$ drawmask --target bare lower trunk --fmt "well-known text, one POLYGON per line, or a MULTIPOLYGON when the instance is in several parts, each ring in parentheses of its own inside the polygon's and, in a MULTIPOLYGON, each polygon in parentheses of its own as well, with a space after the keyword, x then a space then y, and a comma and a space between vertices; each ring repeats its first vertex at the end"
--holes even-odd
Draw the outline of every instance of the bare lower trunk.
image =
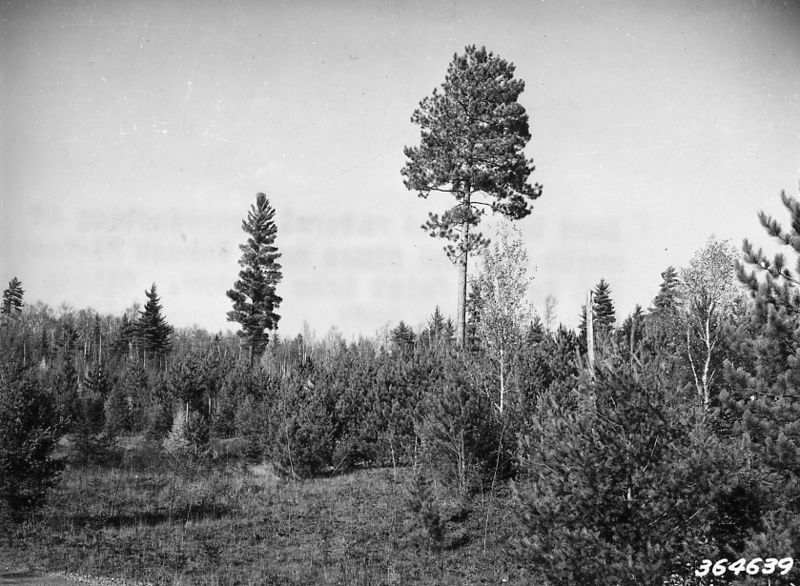
POLYGON ((696 366, 692 356, 690 330, 690 326, 687 325, 686 340, 687 355, 699 397, 703 400, 704 407, 708 410, 708 403, 706 398, 707 394, 706 391, 706 380, 698 378, 698 375, 696 366))
POLYGON ((711 340, 709 319, 707 319, 705 323, 705 337, 704 341, 706 346, 706 355, 704 363, 702 377, 703 399, 705 409, 708 410, 710 405, 709 378, 709 372, 712 353, 712 344, 711 340))
MULTIPOLYGON (((457 345, 462 348, 466 347, 466 313, 467 281, 468 254, 466 250, 461 253, 459 260, 459 272, 458 295, 457 310, 456 331, 457 345)), ((468 235, 468 224, 463 227, 464 241, 468 235)))
POLYGON ((593 292, 590 290, 587 296, 586 313, 586 332, 587 354, 589 369, 592 376, 594 376, 595 352, 594 343, 593 320, 593 292))
POLYGON ((500 389, 499 412, 502 413, 504 408, 505 382, 504 372, 505 364, 504 355, 504 351, 501 347, 500 352, 500 389))

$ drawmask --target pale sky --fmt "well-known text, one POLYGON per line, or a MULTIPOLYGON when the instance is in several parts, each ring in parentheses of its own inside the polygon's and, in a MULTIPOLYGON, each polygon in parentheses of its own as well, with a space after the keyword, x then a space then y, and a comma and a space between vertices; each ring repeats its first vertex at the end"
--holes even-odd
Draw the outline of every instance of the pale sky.
POLYGON ((242 218, 262 190, 275 208, 283 270, 280 334, 293 336, 306 320, 319 336, 335 325, 345 336, 370 335, 387 323, 421 324, 437 306, 454 318, 457 274, 437 242, 420 229, 429 212, 451 204, 444 196, 421 200, 402 186, 403 146, 418 144, 420 131, 409 119, 418 102, 443 82, 448 62, 468 44, 482 45, 515 64, 527 87, 520 100, 530 115, 532 138, 526 152, 538 165, 532 178, 545 186, 532 215, 516 224, 524 235, 534 277, 530 300, 541 312, 546 294, 556 296, 558 320, 574 327, 587 290, 604 277, 610 284, 620 320, 638 303, 648 307, 666 265, 683 266, 712 233, 740 245, 743 237, 768 242, 755 216, 761 208, 784 219, 779 199, 781 188, 797 196, 800 177, 800 3, 777 0, 622 2, 312 1, 5 1, 0 8, 2 178, 0 182, 0 285, 16 276, 23 281, 26 300, 120 314, 156 282, 168 321, 177 326, 198 325, 212 331, 237 327, 225 320, 231 304, 225 294, 237 277, 242 218))

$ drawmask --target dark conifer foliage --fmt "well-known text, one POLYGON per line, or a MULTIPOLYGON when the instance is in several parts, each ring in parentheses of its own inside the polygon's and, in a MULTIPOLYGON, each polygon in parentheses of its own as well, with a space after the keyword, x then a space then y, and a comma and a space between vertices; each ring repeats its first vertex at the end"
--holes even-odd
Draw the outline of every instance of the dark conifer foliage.
POLYGON ((21 281, 14 276, 9 283, 8 288, 3 291, 2 307, 0 305, 0 314, 14 318, 18 316, 22 311, 24 290, 23 291, 21 281))
POLYGON ((448 240, 445 251, 452 262, 459 265, 459 301, 456 330, 458 346, 464 346, 466 338, 467 265, 470 254, 484 247, 488 242, 477 228, 486 209, 476 204, 482 203, 494 212, 513 220, 521 219, 532 212, 532 202, 542 194, 541 186, 528 184, 528 179, 535 168, 532 160, 525 157, 524 149, 530 138, 528 115, 518 99, 524 88, 524 81, 514 78, 515 65, 475 45, 466 47, 463 54, 454 56, 441 87, 420 102, 411 119, 421 130, 420 145, 403 149, 408 160, 402 171, 405 186, 425 199, 433 192, 450 193, 457 202, 441 216, 430 212, 428 221, 421 227, 432 236, 448 240), (479 202, 479 196, 487 196, 490 202, 479 202))
POLYGON ((430 348, 435 348, 440 349, 449 346, 453 341, 452 323, 444 318, 438 306, 436 306, 435 310, 428 322, 427 327, 419 334, 420 341, 430 348))
POLYGON ((155 283, 153 283, 150 290, 145 292, 147 299, 144 309, 141 313, 136 329, 137 339, 141 350, 144 354, 145 360, 150 357, 161 358, 167 354, 171 348, 172 342, 173 327, 169 325, 162 313, 162 308, 155 283))
POLYGON ((88 369, 84 377, 80 399, 81 409, 76 427, 79 431, 92 434, 101 432, 105 424, 105 402, 112 388, 104 365, 99 361, 92 364, 88 369))
POLYGON ((610 286, 603 277, 594 289, 593 309, 595 322, 594 323, 595 330, 598 334, 602 332, 607 333, 613 329, 616 321, 616 317, 614 305, 611 295, 610 286))
POLYGON ((433 338, 438 338, 445 333, 446 322, 440 310, 438 305, 437 305, 434 312, 431 317, 429 323, 429 330, 433 338))
POLYGON ((624 320, 617 333, 619 348, 628 356, 634 353, 639 343, 644 336, 645 316, 640 305, 637 304, 631 314, 624 320))
POLYGON ((277 229, 275 221, 275 211, 264 193, 258 193, 254 204, 242 224, 242 228, 248 235, 247 243, 240 246, 242 256, 239 263, 242 268, 233 289, 227 291, 227 296, 233 301, 233 310, 228 313, 228 320, 238 322, 242 328, 240 334, 249 350, 251 363, 263 353, 268 341, 267 331, 276 330, 280 317, 276 312, 282 300, 275 292, 276 287, 282 278, 281 265, 277 262, 281 255, 275 244, 277 229))
POLYGON ((54 399, 57 412, 66 430, 74 430, 80 419, 81 412, 78 391, 78 376, 73 364, 71 357, 61 355, 52 363, 47 380, 49 384, 50 391, 54 399))
MULTIPOLYGON (((593 327, 595 342, 604 342, 610 340, 609 336, 613 329, 615 324, 616 318, 614 305, 611 296, 610 286, 603 277, 600 282, 594 287, 592 305, 593 327)), ((582 304, 580 312, 580 318, 578 330, 582 351, 586 351, 586 341, 587 323, 586 306, 582 304)))
POLYGON ((105 367, 101 362, 97 361, 88 368, 84 378, 83 387, 84 392, 95 393, 105 398, 110 391, 111 385, 105 367))
POLYGON ((499 439, 501 425, 494 415, 495 411, 488 396, 467 378, 468 365, 453 359, 443 365, 444 375, 431 386, 423 396, 425 413, 419 425, 419 433, 426 458, 439 478, 446 483, 453 484, 463 496, 491 483, 492 475, 498 470, 498 460, 501 464, 502 475, 507 476, 509 465, 508 455, 497 453, 503 446, 499 439))
POLYGON ((624 363, 617 369, 606 365, 598 370, 596 382, 582 381, 583 392, 573 394, 570 402, 553 392, 543 394, 530 425, 522 436, 522 458, 528 477, 516 487, 522 521, 527 531, 521 547, 524 558, 547 583, 555 585, 663 585, 672 574, 686 575, 686 566, 704 557, 714 559, 719 545, 713 541, 714 497, 716 485, 740 463, 726 458, 723 447, 707 434, 701 410, 691 404, 691 393, 663 392, 670 383, 656 359, 640 368, 624 363))
POLYGON ((525 337, 525 341, 528 346, 533 346, 543 341, 545 333, 541 320, 537 315, 534 320, 529 325, 526 330, 525 337))
POLYGON ((748 552, 765 551, 800 551, 800 419, 800 268, 800 202, 783 192, 781 199, 790 216, 790 229, 786 230, 774 219, 761 212, 758 218, 768 234, 788 249, 795 258, 789 262, 781 252, 770 261, 760 249, 756 251, 747 239, 744 243, 744 262, 737 266, 739 278, 749 289, 754 301, 749 323, 740 324, 733 341, 735 345, 733 355, 741 357, 736 364, 727 361, 724 376, 724 385, 718 396, 720 425, 723 434, 735 441, 746 441, 753 454, 751 469, 757 491, 751 497, 763 510, 764 528, 748 540, 748 552))
POLYGON ((680 281, 675 267, 669 266, 661 273, 662 281, 659 292, 653 301, 653 306, 650 313, 656 313, 664 311, 672 311, 676 310, 679 302, 680 288, 680 281))
POLYGON ((401 320, 397 327, 391 331, 391 338, 393 346, 400 352, 407 355, 413 354, 415 340, 416 336, 412 328, 406 325, 404 321, 401 320))
POLYGON ((119 327, 113 340, 110 349, 114 356, 118 358, 123 358, 132 354, 137 340, 136 323, 132 323, 128 318, 127 314, 123 314, 119 327))
POLYGON ((21 363, 6 355, 0 362, 0 509, 7 507, 16 516, 41 504, 45 498, 47 490, 56 484, 64 463, 54 459, 53 454, 62 426, 51 395, 42 388, 32 369, 23 367, 21 363))

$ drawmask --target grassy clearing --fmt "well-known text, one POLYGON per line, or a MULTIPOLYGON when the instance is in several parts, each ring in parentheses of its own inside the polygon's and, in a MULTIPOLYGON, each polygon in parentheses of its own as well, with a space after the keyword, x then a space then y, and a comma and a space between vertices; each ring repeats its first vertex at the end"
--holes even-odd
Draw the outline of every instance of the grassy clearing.
POLYGON ((330 478, 303 481, 281 478, 267 468, 248 469, 238 463, 198 468, 162 465, 157 472, 130 465, 113 469, 68 469, 46 508, 36 518, 10 529, 0 544, 0 557, 49 571, 61 570, 163 584, 437 584, 521 583, 524 577, 516 567, 511 540, 517 529, 506 493, 475 499, 466 506, 440 487, 435 487, 436 499, 447 531, 440 544, 433 543, 407 504, 412 472, 407 469, 368 470, 330 478))

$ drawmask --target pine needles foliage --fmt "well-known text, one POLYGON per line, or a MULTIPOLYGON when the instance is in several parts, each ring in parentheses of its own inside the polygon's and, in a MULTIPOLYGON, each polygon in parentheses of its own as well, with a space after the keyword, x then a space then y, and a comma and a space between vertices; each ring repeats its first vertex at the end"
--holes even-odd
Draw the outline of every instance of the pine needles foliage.
POLYGON ((553 586, 578 584, 591 585, 661 585, 673 575, 689 577, 687 568, 696 566, 702 558, 715 559, 724 545, 724 533, 714 526, 721 493, 744 482, 736 475, 744 460, 740 452, 717 440, 690 391, 675 387, 654 360, 642 367, 625 363, 600 367, 594 380, 585 379, 569 398, 549 391, 541 397, 529 430, 521 438, 522 475, 514 490, 525 532, 519 552, 553 586))
POLYGON ((13 359, 0 362, 0 506, 8 509, 14 519, 26 512, 33 510, 43 503, 49 490, 57 483, 64 463, 53 456, 54 449, 61 434, 61 422, 51 396, 43 390, 33 371, 13 359))

